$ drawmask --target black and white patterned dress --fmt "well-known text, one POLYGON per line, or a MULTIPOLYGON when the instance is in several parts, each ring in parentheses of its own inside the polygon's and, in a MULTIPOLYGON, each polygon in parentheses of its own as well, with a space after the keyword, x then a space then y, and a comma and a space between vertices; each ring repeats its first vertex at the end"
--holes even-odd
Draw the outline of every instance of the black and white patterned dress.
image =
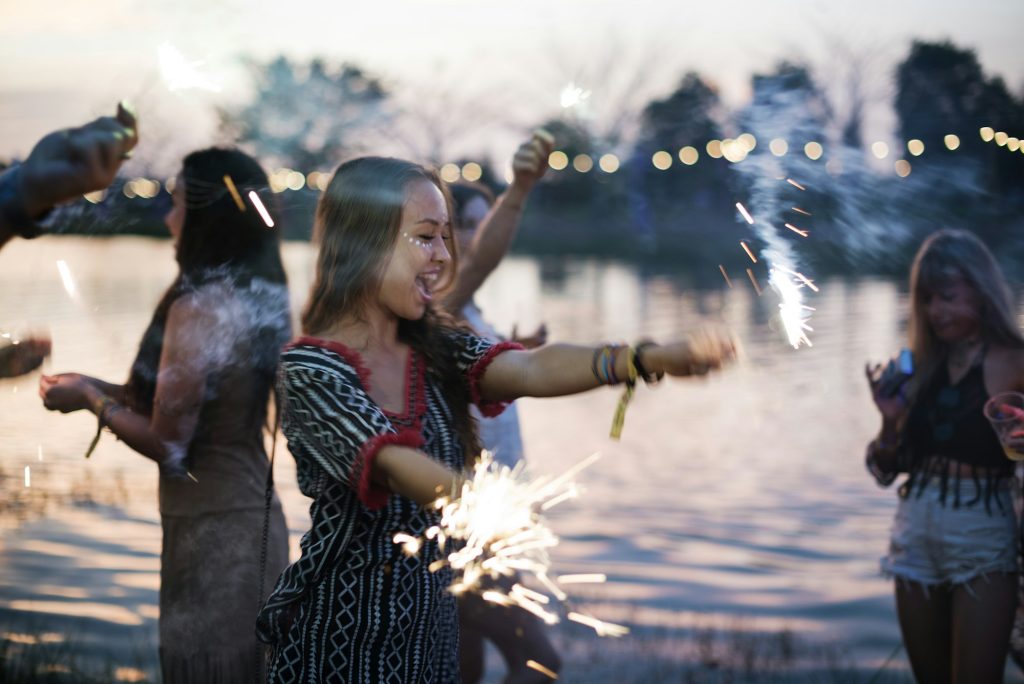
MULTIPOLYGON (((370 478, 372 460, 383 446, 393 444, 417 448, 454 471, 464 468, 464 452, 452 425, 451 412, 435 381, 427 374, 423 357, 411 351, 407 364, 405 413, 398 415, 380 409, 368 394, 370 378, 357 353, 337 343, 301 337, 282 354, 280 383, 284 399, 283 431, 296 462, 300 490, 314 500, 311 506, 312 527, 301 540, 301 558, 285 570, 258 619, 257 636, 274 647, 268 681, 284 683, 454 683, 459 681, 457 616, 454 597, 446 590, 452 580, 449 571, 430 572, 427 566, 440 555, 435 542, 427 541, 417 556, 408 557, 392 539, 398 531, 420 536, 437 521, 437 513, 375 485, 370 478)), ((500 352, 519 345, 495 344, 465 332, 451 338, 474 401, 480 404, 476 383, 490 361, 500 352)), ((497 415, 505 406, 493 403, 480 408, 497 415)))

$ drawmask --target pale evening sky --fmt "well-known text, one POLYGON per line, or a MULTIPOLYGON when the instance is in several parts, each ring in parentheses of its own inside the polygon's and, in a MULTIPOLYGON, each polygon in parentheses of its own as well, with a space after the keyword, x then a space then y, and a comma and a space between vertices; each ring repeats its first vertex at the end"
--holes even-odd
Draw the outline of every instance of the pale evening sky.
POLYGON ((872 55, 876 103, 869 126, 880 136, 892 125, 884 87, 894 64, 905 55, 911 38, 951 39, 958 45, 975 49, 986 72, 1003 77, 1015 94, 1024 90, 1024 58, 1019 46, 1024 33, 1024 3, 1019 0, 864 0, 846 3, 803 0, 723 0, 701 3, 660 0, 520 0, 500 3, 489 0, 410 0, 277 2, 229 0, 51 0, 45 3, 0 0, 0 157, 23 155, 43 132, 109 112, 119 97, 135 99, 151 137, 143 140, 142 158, 159 165, 168 163, 159 151, 176 154, 213 140, 212 104, 244 98, 247 88, 237 57, 267 58, 282 53, 299 59, 319 55, 333 61, 350 60, 385 78, 402 94, 404 107, 436 113, 455 100, 462 111, 481 111, 480 117, 462 115, 477 134, 455 135, 447 150, 453 154, 470 153, 486 146, 509 147, 503 140, 557 112, 560 88, 573 79, 590 90, 595 118, 609 120, 628 91, 633 104, 668 93, 683 70, 694 69, 718 85, 728 105, 741 106, 747 96, 750 73, 767 70, 781 58, 807 59, 824 79, 837 82, 847 61, 835 49, 843 42, 858 55, 872 55), (157 48, 168 40, 190 59, 203 59, 205 72, 224 85, 224 93, 168 93, 157 68, 157 48), (496 106, 506 119, 498 127, 491 117, 496 106), (621 56, 619 68, 606 69, 611 57, 621 56))

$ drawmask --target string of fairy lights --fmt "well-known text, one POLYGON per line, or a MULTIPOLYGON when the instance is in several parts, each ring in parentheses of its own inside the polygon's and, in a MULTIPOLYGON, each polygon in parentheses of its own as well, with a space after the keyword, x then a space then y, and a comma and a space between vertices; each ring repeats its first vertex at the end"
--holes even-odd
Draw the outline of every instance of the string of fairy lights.
MULTIPOLYGON (((650 162, 656 170, 667 171, 677 163, 689 167, 699 163, 703 155, 710 159, 724 159, 731 163, 741 163, 759 144, 753 133, 744 133, 734 138, 708 140, 701 150, 694 146, 685 146, 676 151, 658 150, 651 155, 650 162)), ((549 154, 548 165, 555 172, 573 172, 584 174, 596 171, 606 174, 613 174, 620 170, 622 162, 618 156, 612 153, 593 155, 582 153, 571 156, 563 150, 555 150, 549 154)), ((905 178, 913 172, 909 158, 921 157, 927 151, 924 142, 919 139, 910 139, 900 146, 877 140, 868 147, 870 154, 881 162, 893 158, 892 170, 898 177, 905 178)), ((275 193, 307 189, 325 191, 330 178, 330 172, 313 171, 306 174, 290 168, 277 168, 269 176, 270 189, 275 193)), ((129 199, 153 199, 163 191, 170 193, 174 187, 174 177, 162 183, 155 179, 139 177, 126 181, 120 191, 129 199)), ((768 152, 777 157, 802 153, 810 161, 820 161, 826 154, 825 146, 819 141, 807 141, 801 148, 781 138, 774 138, 768 142, 768 152)), ((483 166, 473 160, 462 164, 446 163, 439 168, 440 176, 448 183, 460 180, 479 181, 484 175, 483 166)), ((1013 153, 1024 153, 1024 140, 987 126, 979 129, 980 139, 1013 153)), ((960 136, 948 134, 943 137, 944 152, 954 152, 961 147, 960 136)), ((107 197, 107 190, 85 195, 85 200, 98 204, 107 197)), ((838 159, 826 160, 826 171, 838 171, 838 159)), ((505 182, 511 182, 511 169, 505 171, 505 182)))

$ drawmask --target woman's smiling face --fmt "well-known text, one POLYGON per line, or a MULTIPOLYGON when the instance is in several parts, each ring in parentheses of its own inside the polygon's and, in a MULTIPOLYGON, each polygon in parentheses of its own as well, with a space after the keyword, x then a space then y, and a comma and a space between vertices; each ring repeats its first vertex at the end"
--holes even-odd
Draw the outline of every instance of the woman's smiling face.
POLYGON ((378 293, 378 304, 386 311, 402 319, 417 320, 424 315, 438 285, 447 279, 451 256, 449 249, 451 229, 447 203, 440 189, 428 180, 418 180, 408 186, 398 234, 385 270, 378 293))

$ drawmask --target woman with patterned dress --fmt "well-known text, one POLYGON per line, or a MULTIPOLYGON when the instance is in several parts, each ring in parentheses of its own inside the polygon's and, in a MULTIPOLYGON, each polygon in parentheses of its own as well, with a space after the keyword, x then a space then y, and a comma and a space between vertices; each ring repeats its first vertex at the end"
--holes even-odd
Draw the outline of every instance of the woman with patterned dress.
POLYGON ((989 397, 1004 391, 1024 391, 1024 339, 1014 313, 1009 289, 992 254, 976 236, 962 231, 938 231, 925 240, 916 257, 910 275, 910 343, 915 368, 913 376, 901 390, 875 367, 867 374, 882 421, 881 433, 868 445, 867 466, 879 483, 887 487, 903 472, 908 476, 899 488, 899 503, 882 571, 895 578, 896 607, 904 645, 917 682, 1001 682, 1017 600, 1017 521, 1012 500, 1013 466, 982 412, 989 397))
POLYGON ((439 517, 428 505, 440 495, 456 492, 464 469, 474 461, 478 447, 469 404, 492 416, 519 396, 557 396, 584 391, 626 376, 631 359, 651 374, 689 375, 720 366, 735 353, 729 339, 713 338, 634 350, 554 345, 528 352, 513 343, 492 344, 435 311, 431 303, 457 271, 447 191, 437 175, 416 164, 395 159, 363 158, 344 163, 334 174, 317 208, 315 236, 319 243, 316 274, 302 319, 304 334, 282 354, 279 386, 283 401, 283 430, 296 461, 300 489, 311 498, 312 529, 302 538, 300 559, 285 570, 258 619, 258 636, 273 646, 270 682, 427 683, 452 684, 459 681, 457 613, 448 570, 432 572, 428 566, 441 555, 436 543, 427 539, 418 555, 408 556, 392 540, 397 532, 423 536, 439 517), (595 372, 591 366, 598 354, 608 362, 595 372))

